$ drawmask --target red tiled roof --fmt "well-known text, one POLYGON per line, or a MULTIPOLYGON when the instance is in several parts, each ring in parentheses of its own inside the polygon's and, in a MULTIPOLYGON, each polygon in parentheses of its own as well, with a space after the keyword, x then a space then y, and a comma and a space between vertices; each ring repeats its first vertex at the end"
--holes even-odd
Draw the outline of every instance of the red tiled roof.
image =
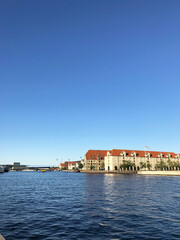
POLYGON ((137 155, 137 157, 144 157, 145 155, 145 153, 150 153, 151 157, 158 158, 158 156, 161 152, 163 156, 163 157, 167 157, 168 154, 170 154, 172 158, 175 158, 176 154, 173 152, 169 152, 153 151, 147 151, 137 150, 133 150, 117 149, 113 149, 111 153, 112 156, 118 156, 124 151, 125 151, 127 155, 125 156, 133 156, 131 155, 134 151, 137 155))
POLYGON ((68 169, 68 162, 66 160, 64 163, 64 167, 65 167, 67 171, 68 169))
POLYGON ((153 151, 136 150, 119 149, 115 149, 111 150, 89 150, 86 154, 86 159, 89 160, 98 160, 98 156, 103 159, 104 159, 104 156, 107 156, 107 152, 111 152, 109 153, 113 156, 119 156, 124 151, 126 152, 126 156, 132 157, 131 153, 132 154, 134 151, 137 155, 135 156, 140 157, 145 157, 145 153, 150 153, 150 156, 154 158, 158 158, 160 153, 164 156, 162 157, 167 157, 168 154, 170 154, 172 158, 175 158, 175 156, 178 155, 173 152, 169 152, 153 151))
POLYGON ((89 160, 98 160, 98 156, 103 159, 104 159, 104 156, 106 156, 108 151, 110 150, 89 150, 86 154, 86 159, 89 160))
POLYGON ((71 161, 73 162, 68 162, 68 164, 72 164, 81 163, 81 161, 71 161))

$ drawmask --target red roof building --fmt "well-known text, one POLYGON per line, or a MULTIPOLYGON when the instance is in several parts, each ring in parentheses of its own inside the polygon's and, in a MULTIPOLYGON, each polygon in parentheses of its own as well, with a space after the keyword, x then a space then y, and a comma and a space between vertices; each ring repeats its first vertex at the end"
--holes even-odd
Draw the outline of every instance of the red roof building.
POLYGON ((147 160, 150 167, 151 165, 152 169, 155 169, 159 161, 164 161, 164 166, 168 166, 172 160, 173 162, 178 161, 179 161, 180 157, 180 154, 177 154, 173 152, 167 152, 143 150, 137 150, 117 149, 113 149, 111 150, 90 150, 86 153, 84 158, 85 170, 100 170, 104 169, 109 171, 110 170, 114 171, 115 170, 120 170, 120 164, 121 166, 123 161, 132 161, 133 165, 133 166, 137 166, 134 168, 140 169, 140 164, 142 167, 142 163, 147 164, 147 160))
POLYGON ((74 168, 78 168, 78 165, 82 162, 80 161, 70 161, 72 162, 68 161, 64 161, 66 162, 60 164, 60 167, 61 169, 64 168, 67 170, 72 170, 74 168))
POLYGON ((108 152, 112 152, 109 150, 90 150, 85 154, 84 161, 84 169, 87 170, 99 170, 104 169, 104 159, 108 152))
POLYGON ((132 157, 132 153, 136 153, 136 156, 141 157, 145 157, 146 152, 147 153, 150 153, 150 157, 156 158, 160 157, 160 154, 162 154, 162 157, 168 157, 168 154, 172 155, 171 156, 171 158, 175 158, 175 156, 178 155, 173 152, 168 152, 152 151, 147 150, 149 151, 147 151, 143 150, 145 151, 139 150, 134 150, 118 149, 114 149, 109 153, 113 156, 118 156, 122 154, 124 151, 126 154, 126 156, 132 157))

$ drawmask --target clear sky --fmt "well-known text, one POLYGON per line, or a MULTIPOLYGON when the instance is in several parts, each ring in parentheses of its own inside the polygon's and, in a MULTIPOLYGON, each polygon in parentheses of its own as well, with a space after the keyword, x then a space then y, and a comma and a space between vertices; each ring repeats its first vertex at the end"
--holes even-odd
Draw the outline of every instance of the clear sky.
POLYGON ((14 161, 19 161, 23 164, 46 164, 55 165, 57 157, 60 162, 68 159, 77 160, 85 154, 88 149, 111 149, 115 148, 143 150, 145 145, 149 146, 152 150, 173 151, 180 154, 180 0, 174 0, 56 0, 33 0, 29 1, 19 0, 0 0, 0 163, 10 163, 14 161))

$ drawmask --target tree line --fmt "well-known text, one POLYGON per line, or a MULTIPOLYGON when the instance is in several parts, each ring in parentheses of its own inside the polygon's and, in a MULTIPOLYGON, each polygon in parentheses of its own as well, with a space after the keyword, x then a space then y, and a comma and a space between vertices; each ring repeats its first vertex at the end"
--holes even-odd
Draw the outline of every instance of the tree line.
MULTIPOLYGON (((171 161, 169 158, 167 162, 166 162, 162 159, 155 164, 155 169, 158 170, 168 169, 172 169, 177 168, 175 169, 180 169, 180 162, 178 161, 171 161)), ((120 165, 120 169, 123 169, 136 168, 136 164, 135 163, 130 161, 131 160, 123 160, 122 164, 120 165)), ((140 166, 139 167, 140 169, 147 168, 149 170, 153 169, 152 168, 152 163, 151 165, 150 161, 146 161, 148 162, 140 162, 140 166)))

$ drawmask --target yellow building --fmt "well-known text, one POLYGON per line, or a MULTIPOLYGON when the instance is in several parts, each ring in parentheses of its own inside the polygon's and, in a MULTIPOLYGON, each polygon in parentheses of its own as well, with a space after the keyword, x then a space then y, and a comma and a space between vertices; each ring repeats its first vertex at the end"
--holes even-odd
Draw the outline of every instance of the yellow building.
POLYGON ((180 154, 176 154, 172 152, 148 151, 136 150, 112 149, 114 150, 90 150, 85 154, 84 161, 84 170, 88 171, 91 170, 97 170, 95 171, 102 170, 111 171, 132 170, 158 170, 156 169, 162 170, 166 169, 167 170, 180 170, 180 154))
POLYGON ((179 158, 179 154, 175 154, 174 152, 166 152, 150 151, 130 150, 116 149, 111 150, 113 151, 108 151, 106 156, 105 157, 105 170, 109 171, 120 170, 136 170, 147 169, 152 170, 161 169, 174 170, 179 168, 180 167, 179 158))
POLYGON ((84 159, 84 170, 88 171, 89 170, 100 170, 105 168, 104 162, 104 158, 107 154, 108 150, 90 150, 85 154, 84 159))

